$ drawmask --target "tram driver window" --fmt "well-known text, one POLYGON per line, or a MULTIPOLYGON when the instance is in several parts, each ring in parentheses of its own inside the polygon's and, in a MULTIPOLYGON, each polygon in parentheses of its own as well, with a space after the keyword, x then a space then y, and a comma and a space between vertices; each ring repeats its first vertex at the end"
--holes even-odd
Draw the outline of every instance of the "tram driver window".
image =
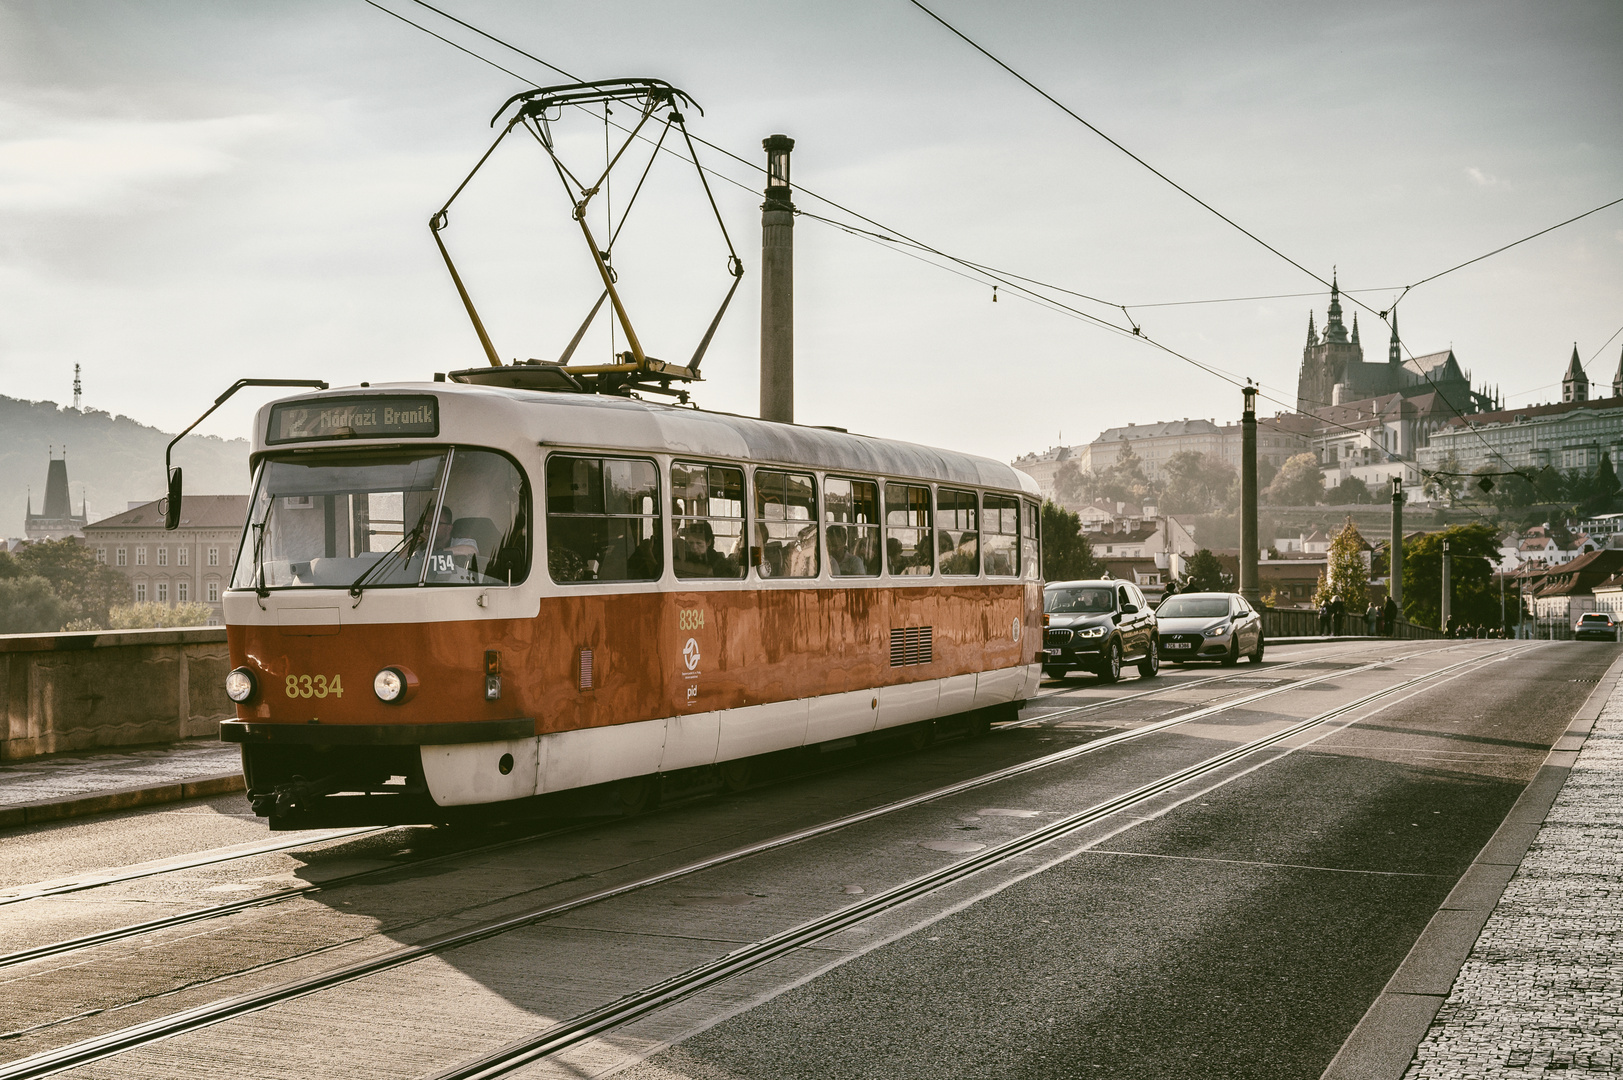
POLYGON ((937 491, 937 518, 941 571, 943 575, 974 576, 979 574, 979 541, 977 523, 977 498, 975 492, 944 488, 937 491))
POLYGON ((927 487, 888 483, 885 487, 886 531, 885 539, 888 569, 891 575, 928 576, 933 571, 934 533, 932 525, 931 492, 927 487))
POLYGON ((425 529, 421 541, 427 563, 426 584, 504 585, 524 581, 529 569, 529 489, 513 460, 500 453, 458 447, 454 450, 447 483, 432 536, 425 529))
POLYGON ((744 543, 744 473, 739 468, 676 462, 671 467, 673 546, 673 569, 678 578, 742 578, 745 572, 744 543))
POLYGON ((815 479, 809 474, 757 469, 755 473, 756 505, 756 536, 751 558, 762 578, 814 578, 819 573, 815 479))
POLYGON ((1020 572, 1019 537, 1020 502, 1016 498, 989 494, 983 499, 982 533, 985 573, 991 576, 1016 576, 1020 572))
POLYGON ((662 574, 663 561, 657 468, 652 461, 554 455, 547 460, 547 552, 550 575, 558 582, 655 580, 662 574))
POLYGON ((828 477, 824 485, 824 503, 830 572, 834 576, 877 576, 879 569, 878 485, 874 482, 828 477))

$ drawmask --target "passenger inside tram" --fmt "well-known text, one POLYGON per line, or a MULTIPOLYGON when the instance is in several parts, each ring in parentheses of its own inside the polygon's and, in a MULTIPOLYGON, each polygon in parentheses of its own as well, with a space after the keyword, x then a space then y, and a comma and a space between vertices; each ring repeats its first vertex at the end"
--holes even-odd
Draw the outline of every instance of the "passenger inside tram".
POLYGON ((829 527, 827 539, 829 551, 831 573, 835 576, 863 576, 868 573, 862 559, 850 549, 846 526, 834 525, 829 527))
POLYGON ((711 577, 736 578, 740 576, 738 565, 732 558, 716 550, 714 532, 710 521, 699 520, 685 527, 678 536, 677 556, 677 574, 684 577, 711 577))

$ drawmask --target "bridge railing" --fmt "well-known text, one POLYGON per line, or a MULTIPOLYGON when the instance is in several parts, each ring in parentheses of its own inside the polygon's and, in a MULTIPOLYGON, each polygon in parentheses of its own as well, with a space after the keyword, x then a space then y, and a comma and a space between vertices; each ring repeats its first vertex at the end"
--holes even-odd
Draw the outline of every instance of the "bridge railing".
POLYGON ((235 709, 224 693, 224 679, 230 668, 224 627, 0 636, 0 761, 14 761, 49 753, 171 742, 217 734, 220 720, 235 716, 235 709))

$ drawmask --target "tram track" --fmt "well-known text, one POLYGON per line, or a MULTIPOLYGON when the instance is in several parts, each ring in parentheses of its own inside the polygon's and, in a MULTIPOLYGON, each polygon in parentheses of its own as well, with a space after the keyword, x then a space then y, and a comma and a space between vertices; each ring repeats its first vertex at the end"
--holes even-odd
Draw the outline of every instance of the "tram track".
MULTIPOLYGON (((398 949, 340 967, 165 1016, 0 1066, 0 1080, 48 1075, 110 1057, 151 1042, 183 1034, 413 962, 418 959, 485 940, 591 905, 835 832, 851 826, 1068 761, 1253 702, 1414 657, 1442 651, 1435 648, 1401 657, 1387 657, 1267 688, 1239 698, 1205 704, 1170 717, 876 807, 688 863, 675 868, 398 949)), ((1475 664, 1496 662, 1524 650, 1509 651, 1471 657, 1435 671, 1422 673, 1268 737, 1189 768, 1208 771, 1242 753, 1255 750, 1369 702, 1475 664)), ((1099 816, 1125 807, 1123 796, 1096 808, 1099 816)), ((908 899, 892 890, 862 902, 868 906, 884 897, 893 897, 893 906, 908 899)), ((1007 844, 994 849, 1011 858, 1016 851, 1007 844)), ((1183 769, 1176 784, 1201 773, 1183 769)), ((725 975, 704 976, 706 986, 725 975)), ((1045 835, 1060 823, 1054 823, 1039 830, 1045 835)), ((1073 828, 1081 827, 1076 814, 1071 816, 1073 828)), ((1141 799, 1149 797, 1147 787, 1139 790, 1141 799)), ((1160 791, 1173 782, 1162 778, 1160 791)), ((591 1036, 583 1028, 577 1039, 591 1036)), ((884 908, 862 908, 872 914, 884 908)), ((694 984, 684 994, 703 988, 694 984)))
MULTIPOLYGON (((0 970, 39 960, 66 955, 123 940, 327 892, 396 872, 404 873, 455 859, 478 855, 577 831, 589 825, 573 825, 394 865, 373 868, 319 882, 232 901, 0 955, 0 970)), ((138 872, 86 877, 83 881, 40 890, 14 898, 20 900, 53 895, 279 851, 301 846, 387 831, 391 826, 348 830, 313 840, 258 844, 245 851, 223 852, 143 869, 138 872)), ((1254 669, 1162 686, 1139 693, 1120 696, 998 726, 998 729, 1039 726, 1045 721, 1182 690, 1194 689, 1249 676, 1255 678, 1259 669, 1254 669)), ((1323 662, 1318 657, 1271 666, 1265 670, 1276 672, 1323 662)), ((1394 662, 1462 647, 1457 645, 1439 649, 1422 650, 1381 662, 1394 662)), ((907 800, 879 809, 888 813, 918 804, 907 800)), ((1120 740, 1118 736, 1085 745, 1104 746, 1120 740)), ((925 798, 945 797, 956 792, 943 790, 940 794, 926 793, 925 798)), ((1204 701, 1198 708, 1210 708, 1218 703, 1204 701)), ((992 782, 1004 778, 1001 774, 990 774, 992 782)), ((1171 721, 1188 722, 1187 718, 1175 717, 1171 721)), ((1268 687, 1271 692, 1285 687, 1268 687)))
MULTIPOLYGON (((4 954, 0 954, 0 970, 43 959, 60 956, 196 922, 220 918, 255 908, 271 906, 381 877, 391 872, 404 872, 564 834, 589 826, 574 825, 389 866, 377 867, 307 885, 280 890, 4 954)), ((141 866, 102 875, 86 875, 74 881, 32 889, 21 894, 0 897, 0 905, 63 894, 322 843, 385 832, 398 826, 345 829, 320 838, 257 843, 244 849, 228 849, 141 866)), ((1257 676, 1262 669, 1256 668, 1171 684, 998 725, 998 730, 1039 726, 1051 720, 1157 696, 1257 676)), ((1315 657, 1271 666, 1264 670, 1278 672, 1323 662, 1315 657)), ((1422 650, 1397 658, 1393 662, 1461 647, 1457 645, 1439 649, 1422 650)))
POLYGON ((1007 862, 1040 847, 1071 836, 1101 820, 1155 798, 1190 781, 1212 773, 1368 705, 1421 684, 1466 673, 1461 669, 1503 661, 1530 646, 1488 656, 1476 656, 1373 692, 1176 771, 951 864, 739 948, 724 955, 509 1044, 480 1057, 432 1075, 431 1080, 496 1080, 528 1065, 655 1012, 714 985, 764 965, 788 953, 1007 862))

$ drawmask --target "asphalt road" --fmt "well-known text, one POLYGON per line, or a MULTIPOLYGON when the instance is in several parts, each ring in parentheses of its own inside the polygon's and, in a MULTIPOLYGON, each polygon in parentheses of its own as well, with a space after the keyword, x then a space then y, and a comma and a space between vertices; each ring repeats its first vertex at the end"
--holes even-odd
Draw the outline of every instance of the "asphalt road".
POLYGON ((756 1077, 954 1077, 1317 1078, 1468 864, 1495 829, 1553 741, 1619 652, 1615 646, 1562 643, 1418 696, 1155 820, 1142 823, 1091 849, 692 1037, 622 1074, 629 1080, 756 1077))
MULTIPOLYGON (((1392 642, 1279 648, 1262 668, 1187 668, 1106 688, 1083 676, 1051 687, 1018 728, 907 752, 825 754, 816 769, 733 796, 700 800, 627 821, 551 821, 557 834, 526 839, 526 828, 397 829, 0 907, 0 953, 372 869, 374 877, 222 918, 0 970, 0 1074, 7 1062, 611 886, 926 791, 1213 705, 1211 714, 1047 767, 595 904, 502 935, 99 1061, 70 1075, 155 1076, 427 1076, 814 917, 854 904, 1219 753, 1452 663, 1474 666, 1361 707, 1019 856, 828 936, 514 1074, 529 1076, 621 1075, 639 1080, 781 1077, 1317 1077, 1620 650, 1613 644, 1392 642)), ((0 881, 19 884, 264 837, 229 799, 20 832, 0 838, 0 881)))

